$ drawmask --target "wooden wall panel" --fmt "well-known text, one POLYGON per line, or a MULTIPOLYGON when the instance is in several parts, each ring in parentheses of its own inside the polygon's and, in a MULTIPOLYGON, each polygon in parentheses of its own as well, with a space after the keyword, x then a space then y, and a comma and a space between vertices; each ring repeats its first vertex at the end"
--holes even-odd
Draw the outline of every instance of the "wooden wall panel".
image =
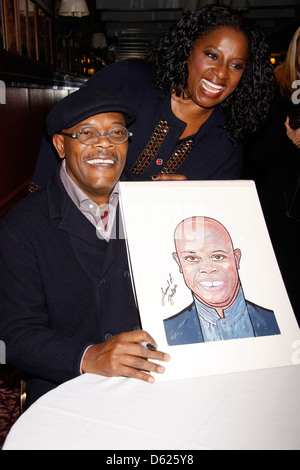
POLYGON ((17 200, 21 198, 26 191, 32 176, 39 150, 40 143, 45 130, 45 122, 47 114, 54 104, 60 100, 69 93, 68 90, 64 90, 47 88, 30 88, 8 87, 6 90, 6 104, 0 104, 0 217, 4 215, 17 200))

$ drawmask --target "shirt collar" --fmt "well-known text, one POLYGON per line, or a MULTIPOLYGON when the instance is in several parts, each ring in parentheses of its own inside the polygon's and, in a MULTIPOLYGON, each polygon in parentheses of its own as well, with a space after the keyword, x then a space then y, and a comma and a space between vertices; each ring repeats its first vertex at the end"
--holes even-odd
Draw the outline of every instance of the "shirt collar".
MULTIPOLYGON (((82 205, 82 204, 87 202, 92 204, 96 206, 96 205, 75 183, 68 174, 66 170, 66 162, 67 161, 63 160, 61 165, 60 176, 66 190, 68 194, 79 209, 82 205)), ((111 200, 115 200, 119 195, 119 183, 117 182, 112 191, 109 202, 111 203, 111 200)), ((86 206, 86 204, 83 205, 86 206)))
POLYGON ((110 211, 110 215, 108 221, 106 234, 103 228, 101 221, 101 206, 99 206, 88 197, 76 184, 69 176, 66 170, 66 161, 63 159, 60 171, 60 178, 69 196, 80 211, 94 225, 104 238, 108 241, 110 232, 113 225, 114 220, 119 198, 119 183, 117 182, 113 189, 109 199, 109 205, 115 209, 110 211))
MULTIPOLYGON (((227 323, 233 322, 234 323, 239 320, 239 319, 245 312, 246 304, 243 292, 241 285, 240 287, 237 296, 231 306, 224 310, 224 319, 226 319, 227 323)), ((194 297, 196 307, 198 315, 208 322, 215 325, 220 318, 215 309, 204 305, 201 301, 194 297)))

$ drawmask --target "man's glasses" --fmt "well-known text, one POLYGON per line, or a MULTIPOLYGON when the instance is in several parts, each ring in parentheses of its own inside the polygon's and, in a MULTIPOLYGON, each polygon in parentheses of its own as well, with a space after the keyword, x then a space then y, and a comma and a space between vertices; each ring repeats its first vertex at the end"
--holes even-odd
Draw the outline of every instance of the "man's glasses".
POLYGON ((81 129, 75 133, 70 133, 60 132, 60 134, 65 135, 74 139, 78 139, 82 143, 86 145, 92 145, 98 142, 101 137, 107 137, 112 143, 117 144, 121 144, 126 142, 133 134, 126 129, 126 128, 122 126, 118 126, 110 129, 107 133, 100 133, 96 128, 88 126, 81 129))

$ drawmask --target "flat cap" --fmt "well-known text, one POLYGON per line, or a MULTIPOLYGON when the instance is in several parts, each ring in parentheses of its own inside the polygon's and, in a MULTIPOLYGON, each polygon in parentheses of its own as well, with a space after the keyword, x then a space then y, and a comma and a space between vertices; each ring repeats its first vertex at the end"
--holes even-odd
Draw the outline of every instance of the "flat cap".
POLYGON ((72 127, 83 120, 91 116, 102 113, 116 112, 124 114, 126 126, 135 120, 136 112, 134 105, 123 95, 110 91, 107 92, 102 89, 91 86, 83 85, 83 86, 63 99, 54 106, 48 115, 46 120, 47 134, 52 135, 58 133, 63 129, 67 129, 72 127))

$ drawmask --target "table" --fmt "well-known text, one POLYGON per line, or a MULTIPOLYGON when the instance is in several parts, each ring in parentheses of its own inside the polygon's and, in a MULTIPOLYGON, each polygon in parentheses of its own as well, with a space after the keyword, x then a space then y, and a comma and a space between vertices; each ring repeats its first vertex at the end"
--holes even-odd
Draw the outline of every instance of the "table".
POLYGON ((85 374, 62 385, 42 397, 19 418, 12 428, 4 445, 4 450, 76 450, 174 450, 178 451, 203 449, 210 450, 253 450, 257 449, 280 450, 300 450, 300 365, 286 367, 170 381, 163 381, 150 384, 133 379, 123 378, 107 378, 91 374, 85 374))

